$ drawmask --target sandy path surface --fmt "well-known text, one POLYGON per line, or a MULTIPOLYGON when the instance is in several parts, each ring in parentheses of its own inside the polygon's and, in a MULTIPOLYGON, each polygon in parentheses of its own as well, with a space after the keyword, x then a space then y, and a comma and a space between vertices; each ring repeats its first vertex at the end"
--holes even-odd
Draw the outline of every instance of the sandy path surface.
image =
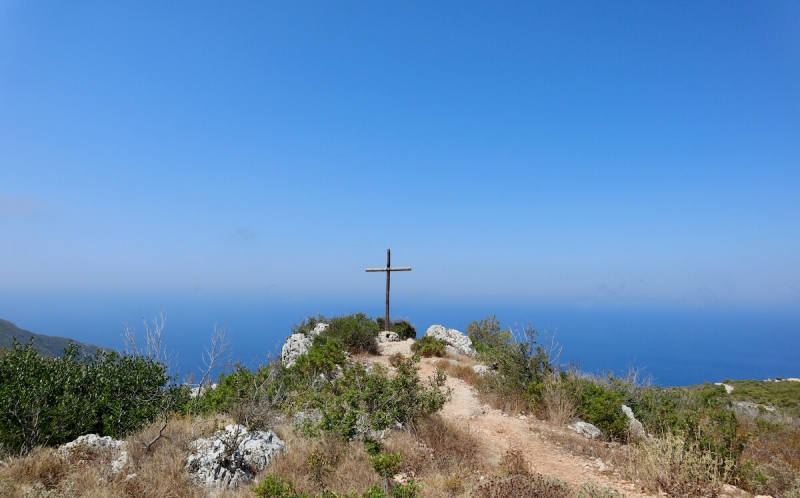
MULTIPOLYGON (((594 480, 604 486, 613 486, 628 496, 635 497, 649 496, 638 493, 634 485, 620 478, 601 460, 570 453, 547 439, 544 433, 554 431, 553 427, 532 417, 512 417, 479 402, 476 390, 460 379, 448 377, 446 384, 452 391, 452 398, 444 407, 442 416, 449 419, 456 420, 485 443, 484 449, 495 464, 508 450, 518 450, 524 455, 533 469, 542 474, 556 476, 576 487, 589 480, 594 480)), ((412 354, 410 348, 413 340, 381 344, 381 356, 371 357, 371 360, 389 365, 389 356, 398 352, 408 357, 412 354)), ((424 378, 434 375, 436 370, 433 359, 423 359, 420 364, 420 376, 424 378)))

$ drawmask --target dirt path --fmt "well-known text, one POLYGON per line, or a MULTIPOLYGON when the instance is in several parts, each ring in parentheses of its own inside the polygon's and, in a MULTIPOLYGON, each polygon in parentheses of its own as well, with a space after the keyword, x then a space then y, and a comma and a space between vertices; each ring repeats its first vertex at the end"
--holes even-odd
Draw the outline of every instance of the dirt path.
MULTIPOLYGON (((444 407, 442 416, 449 419, 456 420, 485 443, 486 452, 495 464, 508 450, 517 450, 524 454, 528 462, 534 470, 542 474, 556 476, 576 487, 589 480, 594 480, 604 486, 613 486, 629 497, 648 496, 637 493, 634 485, 621 479, 600 459, 575 454, 560 448, 559 444, 551 441, 546 434, 561 431, 566 433, 566 437, 574 437, 564 429, 555 428, 532 417, 512 417, 479 402, 476 390, 460 379, 448 377, 446 385, 452 390, 452 398, 444 407)), ((410 346, 414 340, 381 344, 381 356, 372 357, 373 361, 389 365, 389 356, 398 352, 406 356, 411 356, 410 346)), ((435 374, 434 360, 424 358, 420 365, 420 377, 428 377, 435 374)))

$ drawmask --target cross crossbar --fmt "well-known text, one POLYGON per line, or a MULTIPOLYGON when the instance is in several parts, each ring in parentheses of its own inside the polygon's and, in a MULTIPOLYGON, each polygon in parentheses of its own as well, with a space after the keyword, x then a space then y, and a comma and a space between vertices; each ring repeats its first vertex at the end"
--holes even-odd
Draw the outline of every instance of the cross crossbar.
POLYGON ((392 271, 411 271, 412 267, 391 267, 390 262, 390 249, 387 249, 387 263, 385 268, 367 268, 365 272, 386 272, 386 302, 384 322, 384 327, 387 333, 390 329, 389 313, 390 307, 389 303, 390 289, 390 275, 392 271))

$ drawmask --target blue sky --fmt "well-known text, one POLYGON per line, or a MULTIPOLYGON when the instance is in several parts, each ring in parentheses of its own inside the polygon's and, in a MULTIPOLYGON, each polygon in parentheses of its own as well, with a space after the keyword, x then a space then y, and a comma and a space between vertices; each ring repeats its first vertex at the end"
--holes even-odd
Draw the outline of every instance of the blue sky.
POLYGON ((381 294, 384 279, 363 269, 384 264, 386 248, 392 248, 394 264, 414 267, 393 279, 393 288, 420 301, 500 299, 543 302, 567 301, 798 306, 800 299, 800 9, 798 2, 97 2, 0 2, 0 292, 54 295, 135 293, 300 299, 335 294, 338 298, 381 294))

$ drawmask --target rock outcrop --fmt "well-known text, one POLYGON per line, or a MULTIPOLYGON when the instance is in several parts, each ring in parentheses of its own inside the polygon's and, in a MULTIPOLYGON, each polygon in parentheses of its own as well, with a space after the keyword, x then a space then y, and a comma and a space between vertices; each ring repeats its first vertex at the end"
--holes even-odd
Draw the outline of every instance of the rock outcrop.
POLYGON ((308 335, 301 333, 292 334, 286 341, 282 348, 281 357, 282 363, 287 367, 293 366, 299 356, 306 354, 315 337, 328 328, 328 324, 324 323, 318 323, 312 331, 308 335))
POLYGON ((389 332, 384 331, 379 333, 377 340, 379 343, 392 342, 398 342, 401 340, 398 334, 394 332, 389 331, 389 332))
POLYGON ((77 458, 84 461, 90 455, 106 454, 110 460, 110 465, 112 473, 117 473, 122 472, 129 462, 130 458, 128 452, 123 449, 127 443, 107 436, 102 437, 96 434, 88 434, 79 437, 76 439, 59 447, 59 449, 64 456, 68 458, 77 458))
POLYGON ((243 425, 228 425, 224 430, 218 431, 212 438, 201 438, 192 443, 193 452, 188 458, 186 467, 189 471, 192 479, 196 484, 217 488, 231 488, 252 481, 254 475, 264 469, 278 453, 285 451, 286 445, 271 431, 259 431, 249 432, 243 425))
POLYGON ((628 428, 630 436, 634 440, 638 439, 642 439, 648 437, 643 426, 635 417, 632 410, 627 406, 623 404, 621 407, 622 410, 629 420, 629 424, 628 428))
POLYGON ((592 424, 580 421, 570 425, 568 425, 568 428, 579 434, 583 435, 590 439, 596 439, 601 437, 602 433, 597 427, 592 424))
POLYGON ((492 370, 488 367, 484 365, 474 365, 472 368, 475 373, 479 375, 482 375, 487 373, 492 370))
POLYGON ((469 356, 475 355, 475 350, 469 337, 455 329, 448 329, 440 325, 431 325, 424 335, 431 336, 437 339, 443 340, 447 346, 447 351, 469 356))

